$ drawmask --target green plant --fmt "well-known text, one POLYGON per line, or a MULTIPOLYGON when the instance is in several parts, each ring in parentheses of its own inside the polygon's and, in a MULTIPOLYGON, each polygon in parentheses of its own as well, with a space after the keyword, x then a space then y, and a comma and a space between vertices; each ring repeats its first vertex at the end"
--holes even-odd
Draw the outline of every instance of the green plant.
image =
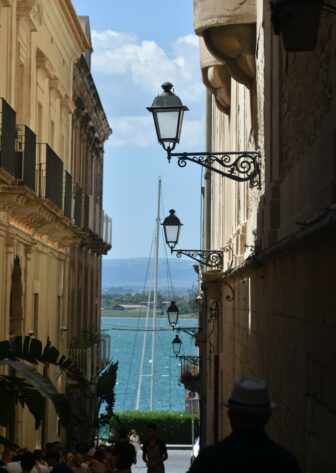
MULTIPOLYGON (((54 347, 49 339, 44 347, 40 340, 26 336, 27 337, 16 336, 14 338, 0 342, 0 365, 9 367, 20 373, 21 377, 9 375, 0 375, 0 426, 7 427, 13 423, 15 419, 15 408, 17 404, 28 407, 35 420, 35 429, 41 425, 45 409, 45 396, 48 395, 53 402, 62 422, 66 423, 68 414, 63 417, 59 407, 65 400, 65 396, 59 393, 53 385, 48 377, 43 376, 34 369, 34 365, 42 364, 47 366, 51 364, 58 367, 68 376, 80 383, 87 383, 76 366, 70 359, 63 355, 54 347)), ((1 443, 8 443, 7 439, 0 438, 1 443)))
MULTIPOLYGON (((191 431, 192 415, 184 412, 152 412, 131 411, 119 412, 115 413, 117 418, 110 418, 110 435, 113 439, 120 424, 124 425, 129 429, 135 429, 140 435, 142 442, 146 436, 146 426, 148 422, 155 422, 158 427, 158 436, 168 444, 191 444, 191 431)), ((195 436, 199 435, 199 416, 194 413, 195 429, 195 436)))

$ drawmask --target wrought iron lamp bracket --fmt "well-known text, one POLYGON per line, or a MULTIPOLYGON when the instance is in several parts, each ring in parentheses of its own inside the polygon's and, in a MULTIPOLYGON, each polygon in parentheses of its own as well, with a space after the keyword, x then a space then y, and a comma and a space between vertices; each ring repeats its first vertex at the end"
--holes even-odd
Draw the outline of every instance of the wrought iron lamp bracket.
POLYGON ((199 327, 183 327, 175 326, 173 330, 177 332, 182 332, 187 334, 190 336, 195 337, 199 331, 199 327))
POLYGON ((260 169, 260 150, 252 151, 216 152, 174 153, 172 152, 176 145, 169 147, 164 147, 167 152, 167 158, 169 163, 172 157, 176 157, 178 166, 182 168, 186 167, 187 161, 195 163, 221 175, 222 176, 238 182, 250 182, 250 186, 253 187, 261 188, 260 169), (214 167, 215 164, 221 167, 214 167))
POLYGON ((231 302, 234 300, 235 296, 235 292, 232 286, 226 281, 224 281, 224 285, 226 286, 229 291, 226 295, 225 297, 226 301, 231 302))
POLYGON ((200 358, 199 356, 185 355, 179 355, 178 357, 180 360, 193 365, 195 366, 199 366, 200 364, 200 358))
POLYGON ((172 253, 176 253, 177 258, 181 258, 183 255, 191 258, 199 263, 208 267, 213 268, 223 269, 223 250, 172 250, 172 253))

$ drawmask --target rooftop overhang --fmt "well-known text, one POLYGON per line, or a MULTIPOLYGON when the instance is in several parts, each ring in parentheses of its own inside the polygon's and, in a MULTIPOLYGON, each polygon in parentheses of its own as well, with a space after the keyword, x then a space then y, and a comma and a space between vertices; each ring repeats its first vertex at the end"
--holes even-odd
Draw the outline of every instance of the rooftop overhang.
POLYGON ((206 75, 205 83, 215 95, 217 101, 221 105, 223 90, 227 88, 228 74, 238 82, 252 90, 256 72, 255 60, 256 38, 256 0, 194 0, 194 26, 196 34, 203 38, 204 46, 201 40, 201 66, 206 75), (209 74, 216 77, 209 80, 209 74), (225 68, 219 68, 220 64, 225 65, 225 68), (212 84, 213 80, 216 86, 212 84))

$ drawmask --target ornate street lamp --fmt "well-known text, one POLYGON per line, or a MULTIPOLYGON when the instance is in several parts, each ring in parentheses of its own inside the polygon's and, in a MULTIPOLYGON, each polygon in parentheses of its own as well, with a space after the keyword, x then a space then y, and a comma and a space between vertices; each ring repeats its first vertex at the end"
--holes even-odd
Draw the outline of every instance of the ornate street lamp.
POLYGON ((164 219, 163 225, 165 240, 172 253, 179 240, 180 232, 182 224, 183 225, 179 219, 175 214, 175 210, 171 209, 169 212, 169 216, 164 219))
POLYGON ((167 314, 169 323, 171 327, 176 328, 174 327, 178 324, 179 312, 178 306, 176 305, 175 301, 171 301, 171 303, 167 309, 167 314))
POLYGON ((320 17, 322 9, 330 13, 336 13, 336 7, 320 0, 271 0, 272 18, 274 33, 278 35, 282 34, 283 43, 286 50, 295 52, 315 50, 316 46, 319 27, 320 17))
MULTIPOLYGON (((225 247, 221 250, 195 250, 191 249, 183 250, 179 249, 175 251, 174 247, 178 244, 180 234, 180 230, 183 225, 180 220, 175 214, 175 210, 171 209, 169 216, 165 218, 162 224, 166 243, 171 248, 171 254, 176 253, 177 258, 181 258, 184 255, 193 259, 199 263, 208 267, 222 269, 223 267, 223 256, 224 252, 230 252, 232 257, 233 256, 231 247, 225 247)), ((231 269, 233 257, 231 260, 230 269, 231 269)))
POLYGON ((188 111, 188 108, 182 104, 181 100, 172 92, 173 86, 169 81, 161 85, 164 92, 156 97, 153 102, 152 106, 147 108, 153 115, 154 122, 158 140, 165 150, 173 150, 176 145, 180 141, 180 137, 183 120, 184 111, 188 111))
POLYGON ((173 350, 174 353, 177 358, 181 352, 182 342, 177 333, 176 335, 172 342, 173 350))
POLYGON ((157 136, 159 142, 167 152, 167 158, 169 163, 172 157, 178 158, 178 167, 185 167, 188 161, 198 164, 227 178, 240 182, 250 182, 251 186, 256 187, 260 187, 260 169, 259 165, 260 155, 259 151, 208 152, 190 152, 174 153, 172 152, 180 140, 184 111, 189 110, 174 93, 172 84, 166 81, 162 86, 164 92, 155 98, 151 107, 147 107, 147 110, 152 112, 157 136))

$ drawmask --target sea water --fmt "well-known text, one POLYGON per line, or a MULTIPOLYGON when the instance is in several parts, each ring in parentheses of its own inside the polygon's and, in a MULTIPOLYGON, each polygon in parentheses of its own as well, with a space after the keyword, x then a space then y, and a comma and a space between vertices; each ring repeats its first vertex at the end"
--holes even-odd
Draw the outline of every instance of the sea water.
MULTIPOLYGON (((147 320, 143 317, 102 317, 102 330, 110 336, 111 350, 111 358, 119 363, 115 393, 116 399, 114 411, 135 410, 139 380, 144 333, 147 333, 144 362, 141 383, 139 410, 144 411, 150 410, 150 397, 152 362, 152 331, 143 332, 147 320)), ((172 411, 183 411, 185 407, 185 389, 180 383, 180 360, 174 356, 171 342, 176 335, 170 328, 166 318, 157 318, 156 323, 157 329, 162 329, 155 332, 155 350, 154 397, 153 407, 155 411, 167 410, 172 411)), ((193 337, 180 331, 179 336, 182 341, 181 355, 196 355, 198 351, 193 337)), ((181 327, 197 327, 197 319, 181 319, 179 322, 181 327)), ((152 328, 152 320, 148 319, 148 329, 152 328)))

